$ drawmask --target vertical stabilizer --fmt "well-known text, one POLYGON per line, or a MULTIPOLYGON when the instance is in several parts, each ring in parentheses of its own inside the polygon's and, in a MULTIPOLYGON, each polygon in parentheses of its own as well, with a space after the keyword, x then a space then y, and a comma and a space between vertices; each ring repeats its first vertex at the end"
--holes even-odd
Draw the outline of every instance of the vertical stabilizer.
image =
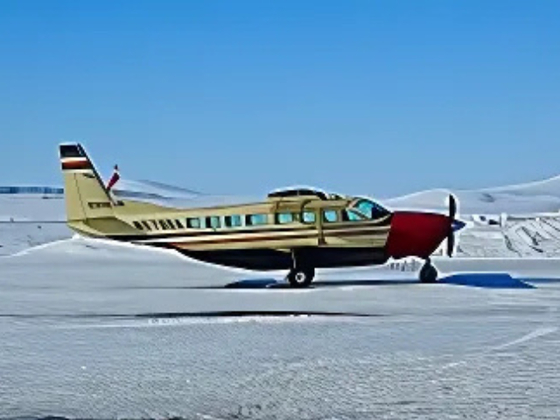
POLYGON ((68 222, 77 222, 84 221, 88 219, 95 219, 113 217, 113 201, 95 168, 84 149, 80 144, 63 144, 59 146, 60 159, 64 178, 66 209, 68 222))

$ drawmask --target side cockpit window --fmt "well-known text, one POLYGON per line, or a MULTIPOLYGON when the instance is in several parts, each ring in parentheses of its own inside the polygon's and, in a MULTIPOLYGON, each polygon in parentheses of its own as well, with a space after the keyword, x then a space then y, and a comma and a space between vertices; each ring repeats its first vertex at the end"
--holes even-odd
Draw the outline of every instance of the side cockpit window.
POLYGON ((372 201, 368 199, 359 199, 350 206, 349 210, 357 213, 363 216, 368 219, 377 219, 385 216, 391 213, 379 204, 372 201))
POLYGON ((352 210, 353 209, 344 209, 341 214, 342 216, 342 220, 345 221, 355 221, 366 220, 367 218, 363 215, 362 214, 352 210))

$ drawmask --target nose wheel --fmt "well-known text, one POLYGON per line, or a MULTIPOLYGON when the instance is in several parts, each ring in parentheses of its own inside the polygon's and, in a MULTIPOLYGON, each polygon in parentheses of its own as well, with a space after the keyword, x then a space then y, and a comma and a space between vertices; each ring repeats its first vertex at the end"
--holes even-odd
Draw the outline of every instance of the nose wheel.
POLYGON ((438 277, 438 273, 437 269, 433 266, 430 260, 428 258, 422 267, 419 274, 419 279, 421 283, 434 283, 436 282, 438 277))
POLYGON ((288 274, 287 279, 291 286, 295 288, 304 288, 309 286, 313 280, 315 274, 315 270, 311 267, 299 267, 295 268, 292 268, 288 274))

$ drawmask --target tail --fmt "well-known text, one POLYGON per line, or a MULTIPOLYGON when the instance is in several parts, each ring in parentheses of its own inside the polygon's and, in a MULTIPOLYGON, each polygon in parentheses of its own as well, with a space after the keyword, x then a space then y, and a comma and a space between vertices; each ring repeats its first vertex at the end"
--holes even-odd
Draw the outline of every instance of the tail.
POLYGON ((64 180, 64 186, 68 227, 80 233, 88 236, 105 237, 123 240, 131 235, 144 235, 143 229, 137 225, 134 219, 137 219, 139 214, 143 215, 169 211, 170 209, 153 204, 126 200, 115 200, 108 189, 119 179, 118 171, 115 172, 107 188, 81 144, 61 144, 59 148, 60 158, 64 180))
POLYGON ((131 231, 131 227, 117 218, 115 214, 115 206, 122 204, 114 201, 83 147, 79 144, 61 144, 59 148, 60 158, 64 180, 64 185, 67 219, 68 226, 84 235, 99 236, 104 236, 116 233, 123 233, 131 231))

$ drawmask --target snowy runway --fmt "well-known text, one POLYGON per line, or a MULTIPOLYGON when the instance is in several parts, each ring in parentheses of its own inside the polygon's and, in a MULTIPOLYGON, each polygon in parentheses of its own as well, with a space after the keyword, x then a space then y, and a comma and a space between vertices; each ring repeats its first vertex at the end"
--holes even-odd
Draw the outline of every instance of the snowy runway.
MULTIPOLYGON (((0 417, 56 415, 81 418, 150 417, 290 419, 427 418, 560 418, 560 331, 560 281, 537 281, 533 289, 469 287, 449 284, 423 285, 414 282, 415 273, 375 269, 323 272, 315 289, 295 290, 282 288, 232 289, 224 286, 242 280, 281 278, 279 274, 226 271, 181 259, 167 253, 72 239, 1 259, 0 328, 0 417)), ((556 270, 555 259, 520 265, 542 279, 556 270)), ((453 262, 438 265, 454 264, 455 271, 488 261, 453 262)), ((500 272, 519 263, 505 260, 493 262, 500 272)))

